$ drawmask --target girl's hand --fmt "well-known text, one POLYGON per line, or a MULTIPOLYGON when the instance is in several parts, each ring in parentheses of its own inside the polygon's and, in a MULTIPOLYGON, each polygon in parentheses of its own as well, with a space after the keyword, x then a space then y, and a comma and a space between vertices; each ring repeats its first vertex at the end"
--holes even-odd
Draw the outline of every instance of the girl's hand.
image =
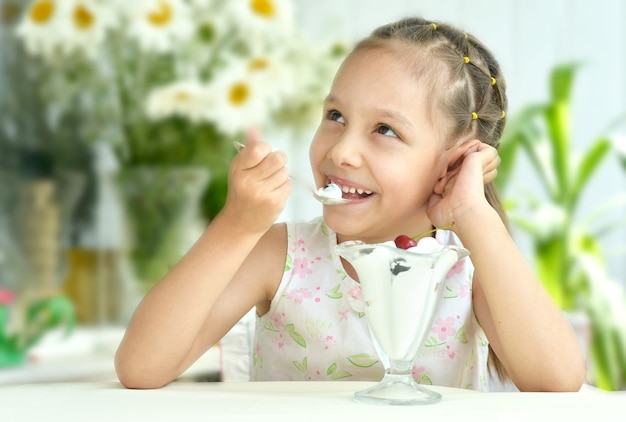
POLYGON ((223 212, 236 222, 237 226, 254 232, 263 233, 274 223, 283 209, 287 198, 291 190, 291 184, 288 171, 285 166, 287 162, 287 155, 281 151, 272 151, 271 145, 261 140, 260 132, 253 129, 248 131, 246 138, 246 147, 242 149, 232 161, 229 171, 228 189, 227 198, 223 212))
POLYGON ((435 227, 442 227, 454 223, 463 216, 464 212, 471 208, 487 204, 484 191, 484 185, 493 181, 497 174, 497 169, 500 164, 500 159, 496 149, 481 142, 469 148, 457 162, 450 169, 444 180, 437 183, 428 205, 428 215, 435 227))

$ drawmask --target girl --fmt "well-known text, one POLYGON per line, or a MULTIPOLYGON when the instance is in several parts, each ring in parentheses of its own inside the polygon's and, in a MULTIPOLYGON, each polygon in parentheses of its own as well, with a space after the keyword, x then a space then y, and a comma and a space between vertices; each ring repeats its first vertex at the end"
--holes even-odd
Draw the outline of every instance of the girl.
POLYGON ((228 197, 224 208, 178 265, 144 298, 132 319, 116 355, 116 368, 121 383, 130 388, 157 388, 174 380, 254 306, 257 314, 252 380, 306 380, 310 379, 381 380, 383 370, 365 326, 357 276, 351 267, 331 252, 336 244, 350 239, 379 244, 403 234, 414 235, 434 227, 449 227, 433 234, 439 242, 461 244, 472 252, 447 274, 445 297, 440 302, 430 336, 414 363, 414 376, 418 381, 447 386, 490 390, 490 379, 511 380, 518 389, 528 391, 578 391, 584 379, 584 363, 574 333, 520 253, 509 234, 492 185, 500 161, 496 150, 505 122, 506 101, 504 81, 497 62, 479 40, 448 25, 417 19, 407 19, 381 27, 357 45, 340 67, 324 104, 323 118, 310 147, 310 161, 317 186, 336 183, 352 203, 324 206, 323 217, 310 222, 275 224, 291 189, 285 154, 271 149, 253 130, 247 135, 247 145, 233 160, 229 174, 228 197))

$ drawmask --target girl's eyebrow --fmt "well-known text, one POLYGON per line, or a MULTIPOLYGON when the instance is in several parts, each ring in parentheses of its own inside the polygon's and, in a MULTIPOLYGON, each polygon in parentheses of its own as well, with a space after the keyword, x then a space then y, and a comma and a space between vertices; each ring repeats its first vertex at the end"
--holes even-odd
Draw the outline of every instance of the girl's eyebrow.
MULTIPOLYGON (((388 118, 398 122, 409 129, 413 130, 413 126, 409 120, 402 114, 399 111, 381 108, 374 108, 373 112, 383 117, 384 118, 388 118)), ((337 98, 331 94, 329 94, 324 101, 326 104, 330 104, 337 103, 337 98)))
POLYGON ((383 117, 389 118, 400 123, 410 129, 414 128, 410 121, 406 118, 399 112, 394 110, 384 109, 374 109, 375 112, 383 117))

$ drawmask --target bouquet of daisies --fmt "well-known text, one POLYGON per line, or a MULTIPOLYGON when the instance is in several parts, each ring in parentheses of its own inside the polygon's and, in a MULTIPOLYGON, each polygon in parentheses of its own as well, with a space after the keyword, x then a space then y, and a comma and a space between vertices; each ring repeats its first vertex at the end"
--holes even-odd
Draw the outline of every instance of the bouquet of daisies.
POLYGON ((306 129, 319 117, 322 99, 345 49, 337 42, 311 42, 297 29, 292 2, 288 0, 135 0, 131 2, 118 0, 31 0, 15 24, 15 32, 30 54, 44 61, 46 78, 38 82, 50 106, 49 119, 58 119, 70 112, 79 112, 82 137, 88 142, 105 141, 113 144, 121 165, 200 163, 215 167, 228 162, 232 153, 230 139, 238 137, 249 125, 306 129))

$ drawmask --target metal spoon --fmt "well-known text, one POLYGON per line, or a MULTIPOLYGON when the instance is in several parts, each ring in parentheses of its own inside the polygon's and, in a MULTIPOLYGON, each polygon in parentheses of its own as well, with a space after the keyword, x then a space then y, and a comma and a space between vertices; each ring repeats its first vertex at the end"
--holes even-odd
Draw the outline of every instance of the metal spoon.
MULTIPOLYGON (((342 193, 341 189, 338 185, 331 183, 319 189, 314 189, 304 182, 291 175, 289 177, 294 181, 308 188, 312 193, 314 198, 325 205, 333 205, 349 203, 352 200, 341 198, 342 193)), ((233 145, 237 151, 241 151, 246 146, 238 141, 233 141, 233 145)))

